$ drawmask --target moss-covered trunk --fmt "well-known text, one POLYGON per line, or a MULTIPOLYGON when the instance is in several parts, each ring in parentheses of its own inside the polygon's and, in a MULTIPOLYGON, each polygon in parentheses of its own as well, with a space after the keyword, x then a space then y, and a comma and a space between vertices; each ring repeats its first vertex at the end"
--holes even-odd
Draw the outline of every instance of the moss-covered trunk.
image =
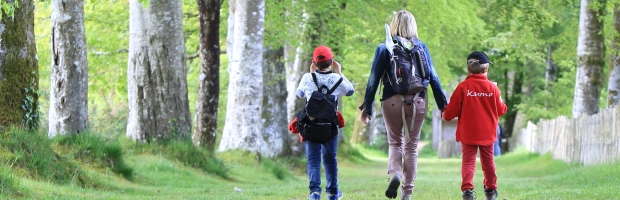
POLYGON ((15 8, 14 16, 10 17, 3 13, 2 19, 0 23, 0 33, 1 37, 0 46, 0 78, 0 97, 0 126, 5 127, 14 126, 32 129, 38 127, 39 120, 38 115, 38 96, 36 92, 38 89, 38 77, 39 71, 36 56, 36 49, 34 31, 34 6, 32 0, 20 0, 19 7, 15 8))

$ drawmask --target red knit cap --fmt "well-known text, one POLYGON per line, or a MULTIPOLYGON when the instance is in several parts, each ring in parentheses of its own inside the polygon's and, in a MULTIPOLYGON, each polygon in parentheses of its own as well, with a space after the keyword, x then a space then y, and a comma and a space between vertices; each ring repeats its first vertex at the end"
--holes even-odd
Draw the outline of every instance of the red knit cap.
POLYGON ((313 54, 313 61, 318 63, 327 61, 333 58, 333 56, 332 52, 330 48, 326 46, 320 46, 316 48, 313 54))

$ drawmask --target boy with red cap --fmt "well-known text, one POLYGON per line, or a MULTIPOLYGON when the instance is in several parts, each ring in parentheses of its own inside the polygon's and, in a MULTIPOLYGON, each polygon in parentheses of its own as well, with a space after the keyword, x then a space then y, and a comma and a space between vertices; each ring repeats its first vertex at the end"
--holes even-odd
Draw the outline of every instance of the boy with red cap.
POLYGON ((462 143, 462 170, 461 168, 462 180, 461 189, 463 193, 462 196, 464 200, 474 200, 474 192, 473 177, 475 172, 476 156, 479 149, 480 153, 480 160, 484 176, 483 182, 485 194, 487 200, 493 200, 498 196, 497 188, 494 158, 494 143, 497 138, 496 130, 498 122, 498 118, 506 113, 507 108, 501 97, 501 93, 497 85, 487 79, 487 75, 489 64, 492 64, 485 53, 477 51, 470 54, 467 59, 467 67, 469 74, 465 80, 459 84, 452 95, 448 104, 443 114, 443 118, 448 121, 458 117, 456 136, 456 140, 462 143))
MULTIPOLYGON (((326 46, 319 46, 314 50, 312 64, 310 67, 310 73, 304 74, 297 90, 297 96, 301 98, 306 97, 307 101, 313 92, 319 90, 319 86, 325 86, 334 92, 330 94, 337 97, 342 95, 349 96, 353 95, 354 89, 349 81, 342 73, 340 64, 333 59, 333 55, 331 49, 326 46), (338 86, 338 83, 342 77, 342 80, 338 86), (316 84, 314 78, 314 77, 316 77, 316 84)), ((330 142, 323 144, 310 141, 305 141, 306 154, 307 158, 307 172, 309 179, 309 184, 310 200, 316 200, 320 199, 321 193, 321 168, 321 159, 323 161, 327 184, 326 185, 326 191, 329 200, 337 200, 342 198, 343 194, 338 188, 338 172, 336 156, 338 141, 338 137, 334 137, 330 142)))

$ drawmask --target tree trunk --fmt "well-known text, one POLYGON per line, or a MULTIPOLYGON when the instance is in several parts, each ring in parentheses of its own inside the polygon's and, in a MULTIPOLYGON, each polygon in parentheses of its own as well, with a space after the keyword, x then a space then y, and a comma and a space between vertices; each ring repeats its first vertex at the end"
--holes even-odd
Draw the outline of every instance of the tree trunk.
POLYGON ((546 89, 550 88, 551 84, 554 82, 555 82, 556 65, 552 58, 553 50, 553 48, 551 44, 548 44, 547 49, 546 69, 546 75, 545 73, 546 80, 545 78, 546 84, 546 89))
MULTIPOLYGON (((305 63, 301 58, 304 53, 303 46, 302 48, 303 43, 299 43, 300 46, 295 47, 288 45, 284 45, 284 56, 286 63, 286 86, 287 96, 286 100, 287 110, 287 121, 289 122, 293 120, 298 112, 303 108, 305 101, 303 98, 297 98, 296 91, 302 76, 309 71, 309 67, 301 67, 304 66, 309 66, 309 60, 305 60, 305 63)), ((290 133, 289 140, 291 148, 291 152, 292 156, 300 156, 305 155, 304 144, 300 141, 298 136, 290 133)), ((300 27, 304 27, 303 23, 300 27)))
MULTIPOLYGON (((29 130, 37 130, 39 121, 38 102, 39 73, 36 55, 36 39, 34 33, 34 6, 32 0, 21 0, 15 10, 13 16, 8 16, 2 11, 2 19, 0 22, 0 128, 4 127, 8 128, 12 126, 18 127, 22 127, 29 130)), ((6 0, 7 3, 14 3, 14 0, 6 0)))
POLYGON ((609 108, 616 106, 620 98, 620 7, 619 9, 620 4, 615 4, 614 7, 614 23, 613 21, 614 27, 613 36, 611 46, 611 61, 609 74, 608 87, 608 100, 607 104, 609 108))
MULTIPOLYGON (((353 130, 351 135, 350 142, 353 144, 358 144, 369 143, 370 141, 371 130, 371 126, 364 125, 364 124, 360 119, 359 117, 361 113, 360 109, 356 109, 355 121, 353 130)), ((357 101, 356 105, 360 105, 362 104, 364 99, 364 95, 358 95, 357 101)), ((374 119, 374 118, 370 121, 371 123, 374 119)), ((359 89, 356 91, 360 91, 359 89)))
MULTIPOLYGON (((301 40, 296 46, 285 45, 284 53, 285 53, 284 57, 286 61, 286 67, 287 97, 287 117, 288 121, 293 120, 296 116, 297 112, 301 110, 305 104, 305 100, 297 97, 296 92, 300 81, 304 74, 310 72, 311 59, 305 58, 308 54, 306 49, 310 48, 306 41, 301 40)), ((300 29, 292 30, 290 31, 300 31, 304 36, 306 32, 307 20, 307 16, 303 10, 302 12, 303 17, 300 26, 299 24, 300 29)))
MULTIPOLYGON (((382 137, 386 138, 387 134, 387 132, 384 120, 382 111, 381 104, 379 101, 375 101, 373 106, 373 110, 372 119, 369 123, 370 134, 369 136, 370 144, 373 145, 378 146, 387 151, 388 147, 387 143, 381 143, 385 141, 378 139, 382 137)), ((357 104, 360 105, 362 104, 357 104)))
POLYGON ((51 49, 52 53, 49 116, 49 126, 48 137, 54 137, 57 135, 72 134, 76 134, 82 132, 87 128, 88 116, 88 67, 86 43, 84 25, 84 4, 83 0, 52 0, 52 24, 51 49))
POLYGON ((204 147, 210 152, 215 150, 217 123, 217 119, 219 99, 219 86, 220 48, 219 42, 220 4, 220 0, 198 0, 200 31, 200 69, 198 95, 196 104, 195 125, 192 138, 195 145, 204 147))
POLYGON ((191 128, 186 79, 187 70, 185 64, 185 51, 182 20, 181 1, 151 0, 148 7, 144 9, 143 4, 135 0, 130 0, 130 37, 128 63, 128 87, 129 111, 127 129, 127 137, 141 142, 179 137, 189 133, 191 128))
POLYGON ((232 1, 229 2, 230 8, 230 16, 233 17, 233 32, 229 32, 228 42, 233 45, 228 46, 230 52, 229 57, 229 82, 227 108, 226 120, 222 137, 218 150, 223 151, 235 149, 239 149, 259 153, 263 144, 261 118, 263 94, 262 51, 263 47, 264 15, 265 4, 263 0, 232 1))
MULTIPOLYGON (((288 29, 287 30, 293 38, 301 38, 298 40, 294 40, 290 43, 285 43, 283 46, 284 52, 285 74, 287 97, 286 95, 287 117, 287 122, 291 121, 295 118, 297 113, 302 109, 305 103, 305 100, 296 96, 296 90, 303 74, 308 72, 310 63, 308 59, 303 59, 303 55, 306 55, 304 48, 305 41, 303 36, 306 30, 307 16, 304 9, 300 9, 302 12, 291 12, 301 5, 298 0, 293 0, 289 6, 287 6, 286 19, 301 19, 299 20, 289 20, 285 22, 288 29)), ((305 146, 299 139, 298 135, 294 134, 287 135, 291 153, 287 156, 296 157, 305 156, 305 146)))
MULTIPOLYGON (((510 93, 507 92, 502 96, 507 98, 504 99, 507 106, 507 113, 503 116, 505 120, 504 128, 506 137, 508 138, 512 137, 518 112, 517 108, 515 107, 521 103, 521 97, 523 89, 523 80, 525 77, 523 72, 515 72, 514 77, 513 85, 512 85, 510 93)), ((508 148, 508 144, 503 146, 502 145, 502 149, 507 150, 508 148)), ((508 73, 506 70, 504 73, 505 77, 509 77, 508 73)), ((507 82, 503 89, 507 91, 507 82)))
POLYGON ((288 123, 287 118, 286 93, 282 92, 286 90, 285 69, 283 61, 283 48, 275 49, 266 49, 263 53, 263 78, 264 82, 262 110, 262 125, 263 123, 262 137, 265 141, 261 151, 263 156, 272 157, 283 155, 292 155, 289 137, 290 134, 287 128, 288 123))
POLYGON ((578 64, 576 78, 572 113, 574 118, 584 115, 591 115, 598 112, 599 104, 600 91, 603 85, 603 71, 605 52, 603 30, 603 20, 605 8, 605 2, 596 2, 596 0, 582 0, 580 11, 579 34, 577 49, 578 64), (595 3, 598 8, 593 8, 593 4, 595 3))

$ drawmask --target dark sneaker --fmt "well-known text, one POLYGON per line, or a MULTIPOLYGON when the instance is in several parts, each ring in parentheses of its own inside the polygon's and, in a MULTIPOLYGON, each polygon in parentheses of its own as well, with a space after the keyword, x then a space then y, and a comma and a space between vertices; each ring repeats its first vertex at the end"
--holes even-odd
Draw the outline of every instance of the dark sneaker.
POLYGON ((464 190, 462 194, 463 200, 473 200, 475 199, 475 195, 473 190, 464 190))
POLYGON ((400 175, 397 175, 395 174, 390 176, 389 183, 388 187, 385 193, 386 197, 390 198, 391 199, 395 199, 397 196, 397 192, 400 185, 401 179, 400 175))
POLYGON ((498 194, 497 190, 491 189, 487 189, 489 190, 485 190, 485 192, 486 200, 495 200, 498 195, 498 194))
POLYGON ((320 192, 312 192, 309 197, 309 200, 320 200, 321 194, 320 196, 320 192))
POLYGON ((329 200, 338 200, 342 199, 343 195, 343 194, 339 189, 336 194, 329 194, 328 199, 329 200))

